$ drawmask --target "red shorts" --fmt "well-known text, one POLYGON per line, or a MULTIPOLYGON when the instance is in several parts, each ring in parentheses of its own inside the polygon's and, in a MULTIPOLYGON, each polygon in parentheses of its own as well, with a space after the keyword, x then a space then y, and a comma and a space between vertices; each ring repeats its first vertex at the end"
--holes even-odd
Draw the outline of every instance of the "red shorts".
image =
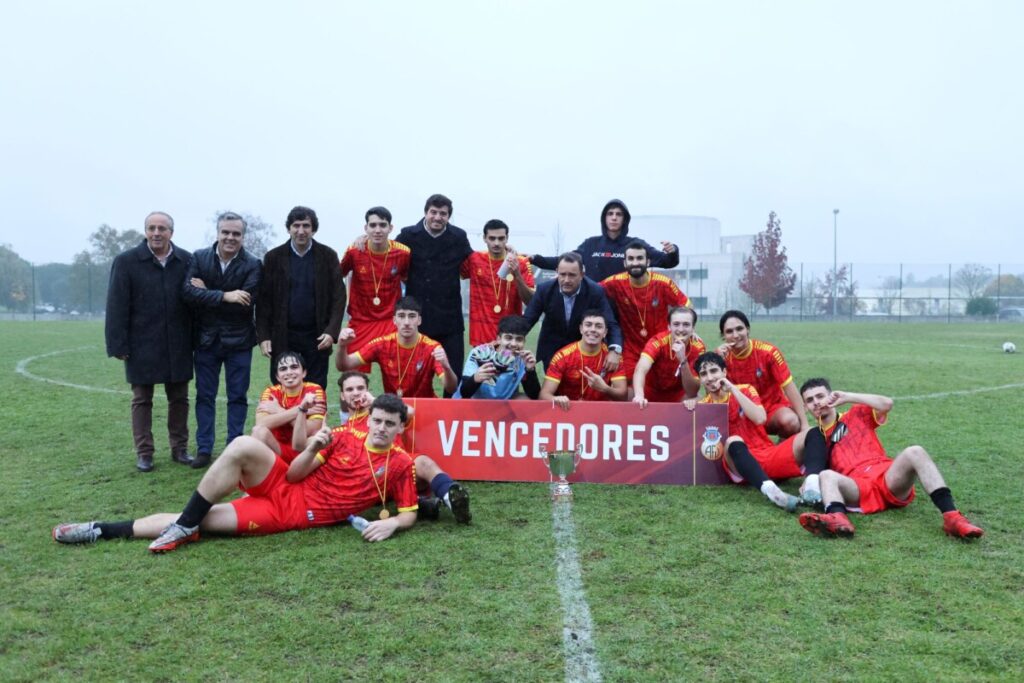
POLYGON ((766 414, 767 415, 766 424, 771 421, 772 417, 781 409, 786 408, 792 410, 792 406, 787 400, 783 399, 783 400, 765 406, 766 414))
POLYGON ((915 492, 913 486, 905 499, 898 499, 889 488, 885 480, 885 475, 893 462, 888 462, 860 468, 848 476, 855 482, 859 490, 860 498, 858 506, 848 506, 849 510, 866 514, 871 514, 883 511, 890 508, 900 508, 909 505, 915 497, 915 492))
POLYGON ((244 489, 248 495, 230 502, 237 514, 237 534, 242 535, 260 535, 277 533, 310 527, 304 496, 301 487, 287 482, 286 477, 288 466, 281 458, 276 458, 273 467, 264 480, 254 487, 244 489))
MULTIPOLYGON (((770 479, 787 479, 802 476, 802 469, 795 459, 793 449, 793 444, 797 435, 793 435, 773 446, 750 452, 770 479)), ((722 458, 721 462, 731 480, 736 484, 746 482, 740 475, 729 468, 726 458, 722 458)))
POLYGON ((290 443, 285 443, 278 440, 278 444, 280 448, 280 458, 287 464, 289 464, 298 456, 300 452, 295 450, 290 443))

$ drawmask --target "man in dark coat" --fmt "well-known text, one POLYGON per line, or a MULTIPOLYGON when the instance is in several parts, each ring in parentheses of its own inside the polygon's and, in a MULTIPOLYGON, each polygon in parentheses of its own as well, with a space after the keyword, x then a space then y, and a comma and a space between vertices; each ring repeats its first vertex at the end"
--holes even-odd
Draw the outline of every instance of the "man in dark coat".
POLYGON ((106 309, 105 334, 107 355, 124 361, 127 380, 132 388, 131 416, 138 471, 153 471, 154 441, 152 431, 152 401, 155 384, 163 384, 168 402, 167 422, 172 461, 188 465, 188 386, 193 374, 191 313, 182 297, 182 286, 191 254, 172 244, 174 225, 171 215, 154 211, 145 218, 145 242, 118 255, 112 264, 106 309))
MULTIPOLYGON (((268 358, 287 350, 301 353, 305 361, 308 381, 319 384, 326 392, 328 366, 333 344, 337 341, 346 304, 346 289, 341 273, 338 255, 336 251, 312 239, 319 226, 315 210, 298 205, 289 212, 286 223, 290 238, 288 242, 269 251, 265 257, 256 315, 257 338, 263 355, 268 358)), ((270 366, 270 383, 276 383, 275 368, 270 366)))
POLYGON ((622 350, 622 334, 613 311, 602 287, 586 276, 580 255, 574 252, 566 252, 559 257, 556 270, 557 278, 539 284, 523 315, 533 327, 543 314, 544 318, 538 340, 537 360, 543 362, 546 369, 554 353, 564 346, 581 339, 580 326, 585 312, 594 309, 601 310, 608 327, 607 343, 610 351, 606 361, 606 369, 612 371, 618 367, 622 350))
POLYGON ((441 344, 456 376, 460 378, 465 356, 464 343, 465 326, 462 306, 460 266, 473 252, 465 231, 448 222, 453 210, 451 199, 437 193, 426 200, 423 219, 414 225, 403 228, 395 240, 410 248, 411 259, 406 286, 406 295, 415 298, 423 307, 420 331, 441 344))
POLYGON ((247 396, 250 383, 252 350, 256 343, 254 309, 262 268, 261 261, 243 248, 246 225, 243 217, 231 211, 217 217, 217 242, 211 247, 198 250, 193 254, 183 286, 183 297, 195 311, 198 341, 194 356, 196 395, 196 434, 197 454, 190 465, 196 470, 210 464, 215 437, 216 399, 220 381, 220 371, 224 367, 227 398, 227 443, 244 433, 248 407, 247 396))
MULTIPOLYGON (((588 277, 599 283, 610 276, 625 271, 624 261, 626 245, 637 242, 643 245, 647 252, 651 267, 670 269, 679 265, 679 251, 676 245, 666 241, 661 242, 661 250, 656 249, 644 241, 629 235, 630 213, 623 201, 613 198, 603 207, 601 215, 601 234, 585 239, 575 251, 581 255, 584 267, 588 277)), ((554 269, 559 261, 558 257, 547 257, 534 255, 530 257, 531 264, 544 269, 554 269)))

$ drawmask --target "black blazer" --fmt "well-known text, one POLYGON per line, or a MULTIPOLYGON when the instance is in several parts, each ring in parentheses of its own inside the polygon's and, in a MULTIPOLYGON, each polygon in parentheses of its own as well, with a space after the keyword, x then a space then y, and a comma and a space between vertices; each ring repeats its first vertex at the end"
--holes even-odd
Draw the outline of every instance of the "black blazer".
POLYGON ((569 321, 565 320, 564 303, 556 278, 540 283, 524 314, 533 327, 538 321, 543 313, 544 318, 539 336, 537 357, 546 367, 554 353, 564 346, 581 339, 579 329, 584 312, 590 309, 597 309, 602 311, 607 322, 609 331, 605 343, 610 345, 622 345, 622 334, 612 308, 602 287, 591 279, 584 277, 581 283, 580 290, 573 304, 569 321))

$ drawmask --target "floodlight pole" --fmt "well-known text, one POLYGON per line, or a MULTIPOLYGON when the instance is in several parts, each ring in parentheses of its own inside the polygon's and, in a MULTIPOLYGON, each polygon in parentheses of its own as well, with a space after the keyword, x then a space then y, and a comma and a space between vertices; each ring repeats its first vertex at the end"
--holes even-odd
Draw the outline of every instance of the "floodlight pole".
POLYGON ((837 282, 838 278, 837 263, 837 216, 839 212, 838 208, 833 209, 834 225, 833 246, 834 244, 833 273, 832 310, 832 318, 834 319, 837 314, 837 282))

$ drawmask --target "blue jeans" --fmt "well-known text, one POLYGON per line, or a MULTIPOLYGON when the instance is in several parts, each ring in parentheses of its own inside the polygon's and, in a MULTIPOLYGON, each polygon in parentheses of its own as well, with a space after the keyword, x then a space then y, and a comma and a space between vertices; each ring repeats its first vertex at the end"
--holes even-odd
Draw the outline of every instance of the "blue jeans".
POLYGON ((248 410, 247 393, 249 388, 252 357, 252 350, 230 351, 209 348, 196 350, 194 354, 196 397, 195 411, 197 426, 196 436, 197 454, 212 454, 215 437, 216 398, 220 382, 221 365, 225 368, 226 391, 228 400, 227 419, 227 443, 231 442, 234 438, 245 433, 245 424, 248 410))

